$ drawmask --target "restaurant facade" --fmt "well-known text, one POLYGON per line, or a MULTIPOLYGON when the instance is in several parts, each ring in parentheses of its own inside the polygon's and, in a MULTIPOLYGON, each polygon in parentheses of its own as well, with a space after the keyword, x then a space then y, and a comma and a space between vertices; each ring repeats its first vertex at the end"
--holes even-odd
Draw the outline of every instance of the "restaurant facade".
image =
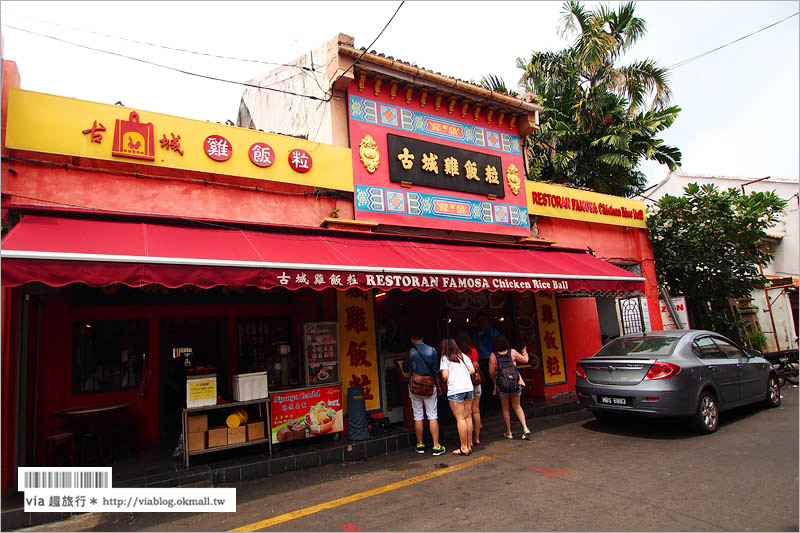
POLYGON ((336 75, 329 113, 333 144, 257 130, 288 131, 276 126, 235 127, 21 90, 15 63, 3 61, 2 286, 3 493, 14 487, 16 466, 43 465, 53 460, 52 447, 71 434, 79 462, 106 459, 104 441, 93 441, 101 425, 107 441, 132 444, 133 451, 160 446, 170 451, 181 441, 187 466, 193 455, 231 447, 269 446, 346 431, 348 389, 359 386, 368 413, 408 423, 406 396, 394 364, 408 350, 407 329, 422 324, 431 345, 460 328, 471 330, 478 313, 487 313, 495 326, 534 356, 526 372, 532 397, 547 398, 574 391, 574 361, 593 352, 621 321, 619 299, 637 300, 640 320, 660 329, 652 256, 641 205, 629 200, 527 181, 523 138, 537 126, 539 106, 530 99, 512 98, 420 69, 412 76, 368 53, 355 64, 352 43, 338 41, 328 68, 336 75), (241 410, 241 430, 227 420, 241 410), (114 425, 99 417, 102 411, 113 414, 114 425), (94 443, 97 457, 82 455, 94 443))

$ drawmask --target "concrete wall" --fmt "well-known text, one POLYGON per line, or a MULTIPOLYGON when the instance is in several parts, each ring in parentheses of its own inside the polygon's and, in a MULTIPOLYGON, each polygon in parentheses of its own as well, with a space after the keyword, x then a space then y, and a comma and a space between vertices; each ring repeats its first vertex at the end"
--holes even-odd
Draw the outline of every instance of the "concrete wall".
MULTIPOLYGON (((779 223, 767 230, 769 236, 780 237, 780 241, 770 244, 775 251, 775 257, 772 263, 764 269, 764 274, 770 276, 799 278, 800 274, 800 214, 798 210, 798 179, 772 178, 766 180, 745 185, 745 193, 772 191, 789 202, 779 223)), ((758 317, 760 327, 767 337, 767 351, 797 348, 792 313, 787 295, 778 290, 769 291, 773 309, 774 329, 767 308, 766 298, 763 290, 756 290, 751 293, 753 304, 759 308, 758 317), (778 344, 776 345, 773 330, 777 330, 778 344)), ((686 174, 675 170, 663 181, 647 190, 645 194, 656 201, 666 195, 682 196, 684 187, 691 183, 706 184, 713 184, 722 190, 738 187, 758 177, 741 177, 713 176, 701 174, 686 174)), ((652 201, 645 201, 651 206, 652 201)))
POLYGON ((351 45, 353 40, 347 41, 346 36, 339 35, 301 57, 247 82, 251 84, 293 93, 312 96, 317 99, 306 98, 272 90, 244 87, 237 125, 253 129, 303 137, 313 141, 347 147, 346 100, 339 94, 331 96, 329 92, 331 83, 340 72, 339 66, 338 42, 343 39, 351 45))

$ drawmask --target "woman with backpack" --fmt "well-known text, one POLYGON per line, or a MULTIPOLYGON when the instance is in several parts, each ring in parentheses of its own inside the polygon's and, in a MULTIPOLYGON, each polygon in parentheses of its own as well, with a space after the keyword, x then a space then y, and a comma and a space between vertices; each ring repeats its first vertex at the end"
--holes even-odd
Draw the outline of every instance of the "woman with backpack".
POLYGON ((476 371, 470 360, 461 350, 454 339, 445 339, 442 343, 442 356, 440 364, 440 369, 443 380, 447 382, 447 394, 451 409, 456 420, 460 443, 460 448, 452 452, 456 455, 470 455, 472 450, 471 446, 472 422, 471 414, 474 395, 471 376, 476 371))
POLYGON ((526 423, 524 412, 520 404, 521 389, 525 384, 516 367, 517 363, 528 363, 527 349, 523 347, 522 354, 510 348, 507 338, 501 334, 493 339, 493 351, 490 356, 489 367, 490 373, 495 383, 494 394, 500 394, 501 408, 506 429, 505 438, 513 439, 510 423, 509 402, 523 428, 522 440, 529 440, 531 433, 526 423))
POLYGON ((478 362, 478 351, 474 346, 468 333, 464 330, 459 330, 454 335, 456 343, 462 352, 468 356, 475 369, 475 374, 472 375, 474 398, 472 404, 471 416, 473 432, 472 445, 480 445, 480 433, 482 426, 480 411, 480 397, 482 393, 482 381, 481 372, 478 362))

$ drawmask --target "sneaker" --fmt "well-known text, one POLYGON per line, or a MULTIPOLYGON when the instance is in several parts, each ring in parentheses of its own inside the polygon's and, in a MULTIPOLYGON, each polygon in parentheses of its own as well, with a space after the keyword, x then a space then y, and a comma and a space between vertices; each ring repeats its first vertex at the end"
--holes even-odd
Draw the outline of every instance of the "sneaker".
POLYGON ((418 444, 416 447, 416 453, 420 454, 424 454, 425 452, 425 445, 423 444, 418 444))
POLYGON ((443 454, 446 452, 446 448, 442 445, 441 444, 437 447, 435 447, 434 446, 432 455, 434 456, 438 456, 443 454))

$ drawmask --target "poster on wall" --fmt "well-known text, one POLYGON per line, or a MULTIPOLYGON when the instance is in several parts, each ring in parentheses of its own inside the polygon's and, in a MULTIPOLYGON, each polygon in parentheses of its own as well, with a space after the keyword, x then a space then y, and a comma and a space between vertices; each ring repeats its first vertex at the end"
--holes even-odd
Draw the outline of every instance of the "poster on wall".
POLYGON ((271 394, 271 435, 272 443, 277 443, 308 438, 343 431, 343 418, 341 385, 271 394))
POLYGON ((534 295, 538 320, 539 337, 542 356, 542 366, 545 386, 559 384, 567 382, 564 353, 560 327, 559 312, 555 293, 551 291, 541 291, 534 295))
POLYGON ((678 327, 674 321, 663 298, 659 298, 660 313, 662 318, 663 328, 665 330, 687 329, 691 328, 689 321, 685 296, 680 296, 678 297, 670 297, 672 304, 678 315, 678 317, 681 322, 681 328, 678 327))
POLYGON ((304 324, 304 349, 306 361, 306 384, 311 385, 320 385, 339 382, 338 328, 338 322, 315 322, 304 324))

